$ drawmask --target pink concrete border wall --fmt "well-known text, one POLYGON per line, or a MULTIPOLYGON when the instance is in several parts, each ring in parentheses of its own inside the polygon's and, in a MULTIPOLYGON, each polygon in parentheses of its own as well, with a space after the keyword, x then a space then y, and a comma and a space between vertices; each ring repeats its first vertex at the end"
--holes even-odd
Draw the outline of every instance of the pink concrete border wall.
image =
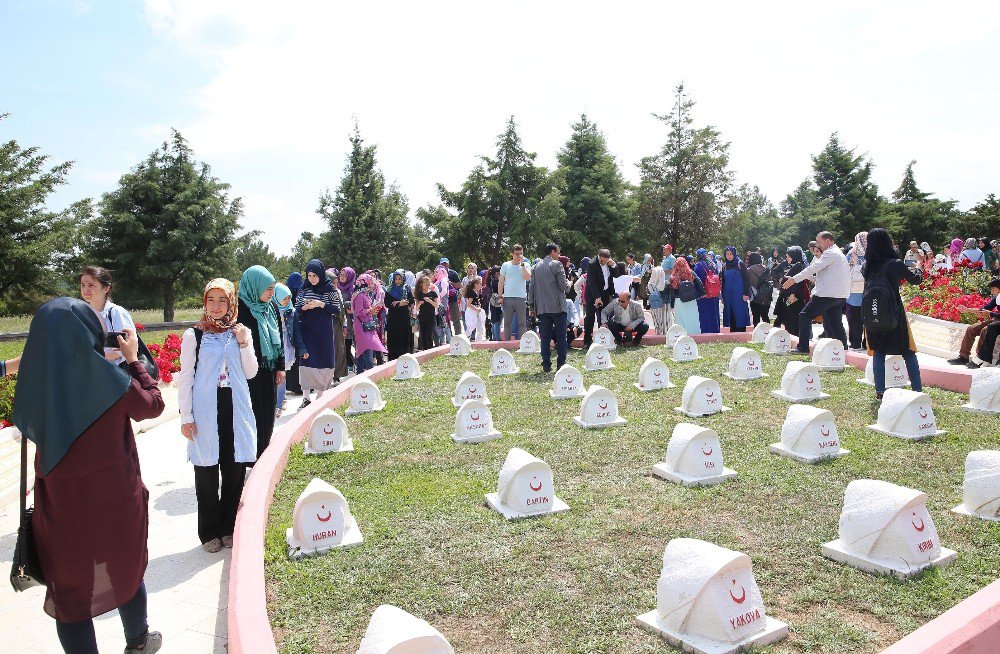
MULTIPOLYGON (((394 375, 394 364, 390 362, 351 379, 327 392, 274 432, 269 447, 255 465, 244 488, 235 530, 231 564, 228 609, 228 649, 232 654, 278 654, 267 613, 264 567, 264 538, 269 508, 273 500, 274 490, 286 466, 291 446, 303 440, 313 419, 326 408, 334 408, 348 401, 351 387, 361 379, 378 381, 394 375)), ((1000 651, 1000 579, 889 647, 884 654, 995 654, 1000 651)), ((971 383, 971 374, 963 370, 948 370, 933 366, 920 366, 924 386, 935 386, 961 393, 968 393, 971 383)), ((695 342, 747 342, 752 337, 750 333, 694 334, 695 342)), ((517 349, 518 341, 473 343, 473 348, 478 350, 517 349)), ((417 360, 424 362, 447 353, 450 347, 446 345, 416 354, 417 360)), ((869 357, 865 354, 848 352, 847 362, 863 370, 869 357)), ((652 345, 665 343, 665 336, 647 336, 642 343, 652 345)))

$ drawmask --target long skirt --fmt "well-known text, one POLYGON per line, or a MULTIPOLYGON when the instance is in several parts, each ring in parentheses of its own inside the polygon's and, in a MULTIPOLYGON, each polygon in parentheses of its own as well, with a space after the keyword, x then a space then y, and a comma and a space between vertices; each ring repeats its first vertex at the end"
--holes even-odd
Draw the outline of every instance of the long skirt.
POLYGON ((655 330, 657 335, 665 335, 670 326, 670 318, 669 309, 666 305, 650 310, 654 320, 655 330))
POLYGON ((299 370, 300 382, 304 396, 308 397, 311 391, 315 391, 320 394, 329 389, 333 381, 335 372, 335 368, 313 368, 300 365, 299 370))
POLYGON ((334 330, 335 366, 334 379, 341 379, 347 376, 348 364, 346 353, 346 346, 343 327, 335 323, 334 330))
POLYGON ((699 311, 700 333, 720 333, 720 310, 719 312, 720 301, 718 297, 713 298, 704 298, 696 300, 699 311))
POLYGON ((674 322, 681 325, 689 334, 701 334, 700 314, 697 300, 686 302, 682 301, 678 298, 675 302, 674 317, 674 322))

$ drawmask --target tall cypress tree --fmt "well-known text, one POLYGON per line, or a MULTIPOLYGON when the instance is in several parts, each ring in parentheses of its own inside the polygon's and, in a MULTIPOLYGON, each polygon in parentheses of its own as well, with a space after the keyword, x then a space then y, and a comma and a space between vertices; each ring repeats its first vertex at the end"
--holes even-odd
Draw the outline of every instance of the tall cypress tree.
POLYGON ((899 187, 893 192, 892 197, 894 201, 898 203, 907 202, 916 202, 925 201, 931 194, 920 191, 917 186, 913 170, 916 161, 911 159, 905 170, 904 176, 899 187))
POLYGON ((880 221, 897 241, 903 243, 914 240, 940 244, 948 240, 950 224, 957 212, 954 201, 942 201, 919 189, 916 183, 913 168, 916 162, 911 160, 906 169, 900 186, 892 195, 894 203, 885 202, 880 221))
POLYGON ((837 212, 836 223, 825 227, 843 240, 851 238, 857 232, 870 229, 874 224, 880 205, 877 186, 870 181, 873 165, 864 155, 855 155, 854 150, 847 148, 840 143, 838 134, 834 131, 822 153, 813 157, 814 180, 818 198, 829 201, 830 207, 837 212))

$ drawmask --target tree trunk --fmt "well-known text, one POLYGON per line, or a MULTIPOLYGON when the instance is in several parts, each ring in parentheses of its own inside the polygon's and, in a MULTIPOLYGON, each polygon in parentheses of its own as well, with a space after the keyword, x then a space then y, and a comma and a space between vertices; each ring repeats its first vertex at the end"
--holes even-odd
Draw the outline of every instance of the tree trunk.
POLYGON ((174 284, 171 280, 166 286, 164 292, 164 297, 163 316, 164 322, 173 322, 175 309, 175 293, 174 284))

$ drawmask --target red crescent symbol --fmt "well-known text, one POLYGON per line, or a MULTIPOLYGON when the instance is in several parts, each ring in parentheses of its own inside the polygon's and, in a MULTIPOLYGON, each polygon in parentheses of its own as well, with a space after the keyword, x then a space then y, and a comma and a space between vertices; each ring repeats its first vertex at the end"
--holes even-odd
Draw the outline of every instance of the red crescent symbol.
POLYGON ((901 369, 900 365, 897 363, 892 366, 895 371, 900 371, 901 369))
POLYGON ((808 376, 806 378, 806 383, 811 385, 812 384, 814 383, 814 379, 812 377, 808 376))
POLYGON ((654 377, 659 377, 661 376, 661 372, 659 371, 654 371, 653 374, 654 377))
POLYGON ((333 431, 335 430, 331 427, 325 427, 324 426, 323 431, 326 435, 332 435, 333 431))
POLYGON ((468 389, 468 393, 473 395, 477 393, 477 389, 475 387, 471 387, 468 389))
POLYGON ((922 419, 926 419, 927 418, 929 414, 924 411, 923 409, 918 409, 918 414, 922 419))
POLYGON ((478 422, 480 418, 480 416, 477 411, 476 413, 471 413, 470 417, 473 422, 478 422))
POLYGON ((705 456, 710 456, 713 452, 714 450, 715 449, 710 447, 707 452, 706 452, 703 447, 702 452, 705 456))
POLYGON ((921 517, 916 519, 920 521, 920 526, 918 526, 915 522, 911 520, 911 523, 915 530, 919 532, 923 532, 925 528, 925 524, 921 517))
MULTIPOLYGON (((328 522, 332 517, 332 512, 328 510, 328 515, 324 518, 319 515, 318 512, 316 515, 317 519, 321 522, 328 522)), ((320 508, 324 508, 326 507, 322 507, 320 508)))
POLYGON ((573 382, 573 377, 571 376, 567 376, 566 381, 567 384, 572 384, 573 382))
POLYGON ((608 403, 605 401, 599 403, 599 408, 602 410, 606 410, 608 407, 608 403))
POLYGON ((364 393, 360 393, 359 396, 362 399, 367 399, 368 395, 364 393))
MULTIPOLYGON (((745 588, 741 586, 742 595, 737 598, 734 594, 733 596, 732 590, 729 591, 732 601, 738 604, 742 604, 746 598, 746 593, 745 588)), ((734 585, 736 580, 733 580, 734 585)))
POLYGON ((838 356, 842 353, 839 350, 835 349, 833 351, 834 356, 838 356))
POLYGON ((829 431, 831 430, 825 430, 821 429, 820 431, 821 435, 825 437, 829 437, 831 432, 829 431))
POLYGON ((529 482, 529 486, 533 492, 539 492, 542 488, 543 484, 539 481, 536 489, 535 485, 533 483, 529 482))
POLYGON ((714 391, 712 392, 706 392, 705 395, 707 398, 711 398, 714 397, 714 391))

